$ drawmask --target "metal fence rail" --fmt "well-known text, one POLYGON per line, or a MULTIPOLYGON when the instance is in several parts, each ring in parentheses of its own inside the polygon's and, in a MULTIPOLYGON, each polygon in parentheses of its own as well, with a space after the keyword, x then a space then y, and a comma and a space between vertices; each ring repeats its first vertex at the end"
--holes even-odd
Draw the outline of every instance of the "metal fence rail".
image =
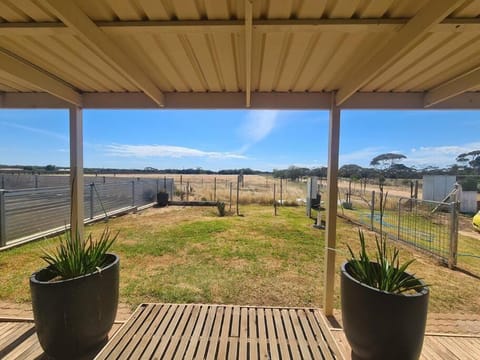
MULTIPOLYGON (((69 224, 70 202, 70 187, 51 187, 46 188, 15 190, 0 190, 0 246, 6 246, 31 236, 60 227, 64 227, 69 224)), ((173 194, 174 185, 172 179, 163 180, 151 179, 141 179, 129 181, 118 181, 114 183, 98 183, 94 182, 85 185, 84 193, 85 215, 86 220, 105 217, 116 210, 140 207, 156 202, 156 193, 164 190, 164 184, 168 193, 173 194)))
POLYGON ((386 235, 392 239, 401 241, 409 245, 427 252, 437 257, 452 267, 456 265, 457 259, 458 224, 458 202, 446 203, 394 196, 388 194, 384 203, 384 209, 383 216, 380 210, 380 193, 375 191, 369 192, 344 188, 339 188, 339 194, 338 205, 340 214, 356 222, 361 223, 372 230, 386 235))

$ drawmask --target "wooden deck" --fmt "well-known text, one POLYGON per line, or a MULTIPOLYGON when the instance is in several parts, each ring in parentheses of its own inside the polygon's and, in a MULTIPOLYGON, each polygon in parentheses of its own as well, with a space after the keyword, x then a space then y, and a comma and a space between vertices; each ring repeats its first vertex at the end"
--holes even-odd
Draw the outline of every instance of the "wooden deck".
MULTIPOLYGON (((427 334, 425 337, 420 360, 480 360, 480 335, 466 335, 444 334, 427 334)), ((351 358, 350 354, 351 350, 344 333, 341 329, 333 329, 332 333, 346 360, 350 360, 351 358)))
MULTIPOLYGON (((342 329, 332 329, 319 309, 304 308, 252 307, 244 306, 212 305, 142 304, 122 327, 117 323, 113 327, 111 340, 95 359, 268 359, 350 359, 350 350, 342 329)), ((0 359, 36 360, 46 359, 39 344, 32 321, 16 321, 4 319, 0 321, 0 359)), ((458 360, 480 360, 480 336, 474 335, 426 334, 421 359, 428 360, 458 360)))
POLYGON ((318 309, 300 308, 274 308, 216 305, 142 304, 132 316, 95 359, 101 360, 106 359, 138 358, 173 359, 339 359, 343 358, 329 330, 325 319, 318 309))

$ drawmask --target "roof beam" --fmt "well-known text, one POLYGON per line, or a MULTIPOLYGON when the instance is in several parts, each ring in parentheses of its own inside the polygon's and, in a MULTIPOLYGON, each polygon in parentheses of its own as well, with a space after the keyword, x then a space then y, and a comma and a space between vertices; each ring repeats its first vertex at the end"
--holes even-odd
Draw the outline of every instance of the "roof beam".
MULTIPOLYGON (((314 33, 327 32, 355 33, 362 32, 389 33, 398 31, 410 20, 406 18, 397 18, 393 19, 292 19, 252 20, 252 25, 256 32, 310 32, 314 33)), ((189 33, 193 32, 212 33, 229 31, 240 33, 245 29, 245 22, 241 20, 180 20, 178 21, 96 21, 95 25, 108 34, 140 34, 147 33, 154 34, 177 33, 189 33)), ((0 35, 23 36, 38 36, 71 35, 75 32, 62 23, 43 22, 31 23, 15 23, 5 22, 0 24, 0 35)), ((436 32, 458 33, 463 32, 480 32, 480 18, 449 18, 433 26, 429 31, 436 32)))
POLYGON ((251 0, 245 0, 245 78, 246 107, 249 108, 251 104, 251 95, 252 73, 252 46, 253 34, 252 29, 253 15, 252 4, 251 0))
POLYGON ((139 67, 100 29, 95 24, 73 1, 55 0, 44 0, 50 9, 65 25, 74 30, 76 34, 92 48, 100 54, 119 71, 146 94, 158 105, 162 107, 165 105, 163 94, 140 67, 139 67))
POLYGON ((429 107, 468 91, 480 86, 480 67, 476 68, 476 69, 443 84, 427 92, 425 96, 425 107, 429 107))
POLYGON ((464 1, 462 0, 431 0, 407 23, 394 35, 387 44, 376 52, 371 59, 350 71, 350 76, 346 77, 348 80, 338 91, 336 98, 336 104, 341 105, 358 90, 375 76, 383 71, 408 52, 418 41, 423 36, 432 29, 432 27, 440 22, 444 19, 456 8, 464 1))
MULTIPOLYGON (((342 105, 342 109, 355 110, 375 109, 388 110, 455 110, 480 110, 480 92, 466 92, 426 109, 424 107, 424 93, 370 93, 358 92, 342 105)), ((325 92, 289 92, 281 93, 251 92, 251 109, 281 109, 300 110, 305 109, 326 110, 330 109, 331 93, 325 92)), ((245 109, 245 96, 244 92, 200 93, 165 92, 165 96, 168 109, 245 109)), ((142 92, 134 93, 86 93, 82 95, 84 109, 154 109, 159 107, 147 96, 142 92)), ((20 93, 0 93, 0 108, 18 108, 22 109, 35 108, 55 109, 60 108, 69 108, 68 103, 47 93, 20 93)))
POLYGON ((53 76, 38 69, 32 64, 26 62, 0 49, 0 73, 4 72, 8 76, 13 78, 21 83, 25 83, 37 89, 48 93, 71 104, 78 106, 82 106, 82 95, 63 82, 53 77, 53 76))

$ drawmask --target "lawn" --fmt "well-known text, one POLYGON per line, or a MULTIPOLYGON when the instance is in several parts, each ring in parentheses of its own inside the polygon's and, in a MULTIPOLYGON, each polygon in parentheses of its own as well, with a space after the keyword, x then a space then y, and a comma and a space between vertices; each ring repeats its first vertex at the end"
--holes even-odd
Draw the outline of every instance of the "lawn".
MULTIPOLYGON (((242 216, 218 217, 216 208, 191 208, 171 207, 167 209, 154 208, 110 220, 108 225, 111 229, 120 231, 120 237, 113 250, 121 256, 121 288, 120 301, 134 307, 142 302, 215 303, 284 306, 321 306, 323 293, 324 231, 312 228, 312 220, 306 218, 304 207, 281 207, 277 217, 273 216, 273 207, 246 205, 241 208, 242 216)), ((438 264, 431 258, 401 246, 404 259, 417 258, 411 270, 424 278, 431 287, 430 312, 480 313, 480 298, 477 291, 480 280, 460 272, 450 270, 438 264)), ((53 245, 57 240, 51 239, 33 243, 8 251, 0 252, 0 300, 18 302, 29 302, 28 276, 43 264, 39 258, 41 249, 53 245)), ((338 265, 345 257, 347 240, 357 246, 357 231, 355 226, 338 219, 338 265)), ((86 228, 88 232, 99 234, 105 226, 102 222, 86 228)), ((336 286, 335 305, 339 307, 338 286, 336 286)), ((370 247, 373 243, 373 235, 367 232, 370 247)))

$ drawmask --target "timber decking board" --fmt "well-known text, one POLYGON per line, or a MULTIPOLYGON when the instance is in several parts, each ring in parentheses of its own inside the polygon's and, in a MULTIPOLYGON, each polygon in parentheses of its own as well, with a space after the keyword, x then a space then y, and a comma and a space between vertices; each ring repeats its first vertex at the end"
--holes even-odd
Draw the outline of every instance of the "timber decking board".
POLYGON ((327 342, 328 335, 323 333, 323 325, 318 323, 318 319, 323 318, 318 309, 298 308, 271 308, 244 306, 213 305, 142 304, 122 328, 98 355, 95 359, 162 359, 263 359, 343 359, 331 336, 331 342, 327 342))
MULTIPOLYGON (((120 329, 118 324, 114 324, 111 333, 117 332, 95 359, 149 359, 153 358, 176 359, 328 359, 350 359, 350 349, 342 329, 331 329, 320 309, 208 305, 142 304, 120 329)), ((0 359, 36 360, 46 359, 39 344, 32 321, 0 321, 0 359)), ((480 360, 480 336, 471 335, 426 334, 420 360, 480 360)))
MULTIPOLYGON (((420 358, 420 360, 476 360, 480 359, 480 336, 439 334, 426 334, 420 358)), ((341 349, 346 360, 351 360, 350 350, 351 351, 344 333, 341 329, 336 329, 331 331, 338 344, 340 344, 341 349)))
MULTIPOLYGON (((19 321, 11 320, 0 321, 0 359, 5 360, 47 360, 47 357, 44 353, 38 341, 33 320, 23 320, 19 321)), ((111 334, 118 330, 119 326, 118 324, 114 324, 110 333, 111 334)))

